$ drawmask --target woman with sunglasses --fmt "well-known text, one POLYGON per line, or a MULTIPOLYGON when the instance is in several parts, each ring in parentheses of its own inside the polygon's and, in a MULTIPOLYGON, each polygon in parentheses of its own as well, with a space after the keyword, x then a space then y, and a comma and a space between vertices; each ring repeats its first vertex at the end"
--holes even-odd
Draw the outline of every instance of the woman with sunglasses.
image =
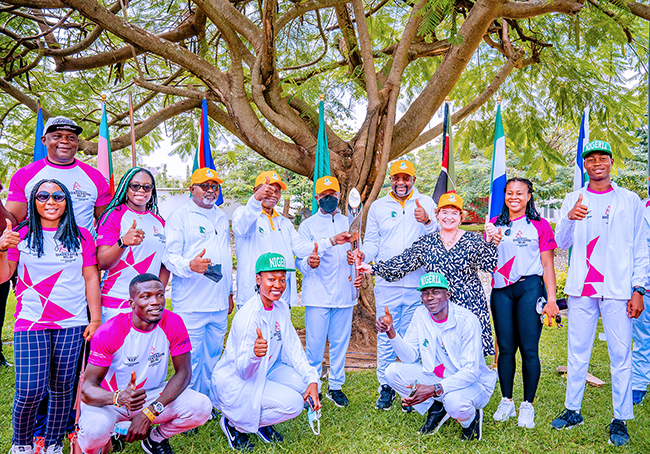
POLYGON ((16 289, 17 307, 14 337, 16 389, 12 412, 13 434, 11 453, 32 453, 32 442, 38 406, 49 392, 49 401, 44 445, 49 453, 62 453, 62 439, 73 399, 73 387, 83 339, 89 339, 101 323, 99 292, 99 281, 94 240, 90 232, 76 224, 70 194, 65 186, 56 179, 41 180, 34 186, 28 201, 28 218, 12 230, 10 220, 0 239, 0 281, 7 281, 17 269, 18 281, 16 289), (87 308, 92 316, 89 324, 87 308))
POLYGON ((529 180, 522 178, 511 178, 505 185, 505 203, 501 214, 486 225, 486 230, 502 229, 503 234, 498 249, 498 261, 493 275, 491 299, 491 307, 499 353, 497 361, 500 387, 503 397, 493 417, 497 421, 505 421, 516 414, 513 398, 513 384, 516 367, 516 353, 519 348, 522 360, 523 400, 519 408, 518 426, 531 428, 535 425, 533 403, 540 376, 539 343, 542 325, 537 308, 538 300, 543 297, 549 299, 542 312, 553 318, 559 311, 556 302, 556 285, 554 265, 554 250, 557 246, 551 226, 536 210, 533 197, 533 185, 529 180))
POLYGON ((144 273, 151 273, 158 276, 165 287, 169 277, 169 272, 161 262, 165 246, 164 220, 158 215, 157 196, 154 177, 149 170, 139 167, 134 167, 127 171, 120 181, 114 197, 98 221, 97 252, 97 261, 101 269, 105 270, 101 285, 102 320, 105 321, 120 313, 132 311, 129 305, 129 283, 137 275, 144 273))

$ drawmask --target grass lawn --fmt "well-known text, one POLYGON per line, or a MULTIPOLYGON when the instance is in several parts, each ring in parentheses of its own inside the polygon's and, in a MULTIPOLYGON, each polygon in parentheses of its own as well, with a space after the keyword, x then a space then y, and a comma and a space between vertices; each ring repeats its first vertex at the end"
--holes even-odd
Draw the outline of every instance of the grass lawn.
MULTIPOLYGON (((391 411, 378 411, 374 409, 377 384, 374 371, 349 372, 344 388, 351 402, 350 408, 338 409, 330 401, 324 400, 321 436, 314 436, 309 429, 306 414, 278 426, 285 439, 284 444, 264 445, 255 436, 256 452, 281 453, 397 453, 426 452, 445 453, 462 451, 480 453, 588 453, 619 452, 623 451, 608 445, 608 425, 612 417, 611 390, 606 343, 596 340, 590 371, 608 383, 603 389, 588 387, 583 404, 584 426, 561 432, 550 429, 550 422, 563 408, 565 379, 557 375, 555 368, 566 363, 566 329, 544 328, 541 346, 542 376, 535 404, 537 426, 533 429, 519 429, 514 418, 506 423, 496 423, 491 419, 501 396, 498 388, 485 410, 484 434, 481 442, 460 443, 460 427, 455 421, 448 421, 437 434, 423 437, 416 434, 424 417, 416 414, 404 415, 396 404, 391 411)), ((170 442, 177 453, 231 453, 217 422, 210 421, 193 437, 176 436, 170 442)), ((14 382, 14 371, 2 368, 0 372, 0 453, 8 452, 11 441, 11 410, 14 382)), ((624 453, 650 453, 650 402, 636 409, 636 419, 628 423, 632 441, 624 453)), ((2 332, 2 342, 10 342, 15 302, 11 296, 7 309, 8 319, 2 332)), ((515 399, 518 407, 522 395, 521 382, 518 377, 515 384, 515 399)), ((142 453, 139 443, 126 448, 127 453, 142 453)), ((6 344, 3 349, 10 362, 13 357, 12 346, 6 344)), ((296 307, 293 321, 303 323, 299 318, 303 311, 296 307)))

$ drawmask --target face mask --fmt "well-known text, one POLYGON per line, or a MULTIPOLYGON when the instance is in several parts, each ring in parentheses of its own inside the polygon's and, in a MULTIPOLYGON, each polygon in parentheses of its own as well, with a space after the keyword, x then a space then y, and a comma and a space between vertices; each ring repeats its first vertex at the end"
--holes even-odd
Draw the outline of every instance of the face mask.
POLYGON ((328 195, 321 198, 318 203, 321 209, 326 213, 331 213, 335 211, 338 205, 338 198, 332 195, 328 195))

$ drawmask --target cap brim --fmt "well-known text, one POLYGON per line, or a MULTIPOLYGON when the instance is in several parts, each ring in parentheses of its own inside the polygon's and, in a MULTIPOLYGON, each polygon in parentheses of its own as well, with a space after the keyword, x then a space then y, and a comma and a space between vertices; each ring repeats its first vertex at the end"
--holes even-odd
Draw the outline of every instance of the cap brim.
POLYGON ((191 185, 195 184, 199 184, 204 183, 211 180, 217 182, 220 186, 223 182, 220 178, 216 177, 210 177, 208 178, 198 178, 194 181, 191 181, 191 185))
POLYGON ((449 290, 448 287, 442 287, 434 285, 423 285, 425 286, 421 286, 416 289, 417 291, 421 291, 428 288, 439 288, 444 289, 448 291, 449 290))
POLYGON ((264 269, 257 271, 257 269, 255 274, 257 274, 263 272, 273 272, 277 271, 294 272, 296 271, 296 269, 290 268, 283 268, 281 269, 264 269))
POLYGON ((68 125, 51 125, 43 132, 43 136, 44 136, 49 133, 51 133, 58 130, 63 130, 70 131, 76 134, 77 136, 80 135, 83 130, 80 126, 68 125))
POLYGON ((595 149, 594 149, 587 151, 582 151, 584 152, 580 154, 583 159, 587 156, 592 153, 599 152, 604 153, 610 156, 611 157, 613 157, 611 150, 595 149))

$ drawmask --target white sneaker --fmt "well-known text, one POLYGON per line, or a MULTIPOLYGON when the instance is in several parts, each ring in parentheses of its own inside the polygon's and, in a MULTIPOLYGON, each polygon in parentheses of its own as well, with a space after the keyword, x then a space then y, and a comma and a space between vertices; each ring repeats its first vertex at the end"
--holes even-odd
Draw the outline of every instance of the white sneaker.
POLYGON ((512 417, 516 417, 516 412, 513 400, 503 397, 498 406, 497 410, 493 416, 494 420, 502 422, 507 420, 512 417))
POLYGON ((32 454, 33 452, 33 447, 30 445, 12 445, 11 450, 10 448, 9 454, 32 454))
POLYGON ((63 454, 63 447, 60 445, 54 444, 56 445, 52 445, 48 446, 45 452, 45 454, 63 454))
POLYGON ((519 408, 518 425, 519 427, 534 428, 535 426, 535 420, 534 422, 535 415, 534 408, 532 404, 526 401, 521 403, 519 408))

